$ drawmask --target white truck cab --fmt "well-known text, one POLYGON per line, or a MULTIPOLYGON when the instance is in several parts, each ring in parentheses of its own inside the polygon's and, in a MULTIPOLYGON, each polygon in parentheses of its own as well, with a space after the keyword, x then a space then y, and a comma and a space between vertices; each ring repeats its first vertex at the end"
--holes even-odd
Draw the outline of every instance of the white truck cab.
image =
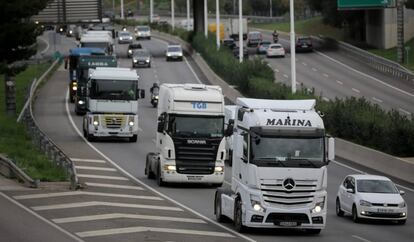
POLYGON ((312 233, 318 233, 325 227, 327 206, 327 165, 334 157, 334 139, 326 137, 323 121, 319 114, 315 109, 316 100, 266 100, 260 99, 238 98, 234 124, 233 143, 233 163, 231 189, 224 189, 220 188, 216 191, 215 204, 215 212, 217 220, 221 221, 225 217, 232 219, 238 231, 243 231, 246 227, 269 228, 294 228, 305 229, 312 233))
POLYGON ((91 47, 100 48, 104 50, 108 55, 111 55, 115 53, 115 49, 113 40, 111 36, 107 34, 103 33, 89 33, 82 35, 82 36, 80 40, 80 47, 91 47))
POLYGON ((148 153, 145 172, 149 178, 156 177, 159 185, 167 183, 209 183, 220 187, 224 181, 224 167, 225 149, 224 126, 224 98, 220 86, 213 86, 198 84, 162 84, 160 87, 158 109, 158 122, 156 142, 156 153, 148 153))

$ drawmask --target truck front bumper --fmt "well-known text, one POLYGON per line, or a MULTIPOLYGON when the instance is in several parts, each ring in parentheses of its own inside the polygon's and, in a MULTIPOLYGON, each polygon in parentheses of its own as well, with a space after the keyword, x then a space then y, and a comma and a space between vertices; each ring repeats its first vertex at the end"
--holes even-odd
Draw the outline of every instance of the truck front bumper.
POLYGON ((209 183, 220 184, 224 182, 224 172, 215 172, 212 174, 207 175, 193 174, 182 174, 178 173, 175 171, 162 171, 162 177, 164 182, 175 183, 209 183))

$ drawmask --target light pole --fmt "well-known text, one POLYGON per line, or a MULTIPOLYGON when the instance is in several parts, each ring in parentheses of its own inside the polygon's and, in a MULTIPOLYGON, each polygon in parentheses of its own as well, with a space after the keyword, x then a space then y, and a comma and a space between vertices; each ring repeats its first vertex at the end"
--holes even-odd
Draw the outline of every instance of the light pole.
POLYGON ((243 61, 244 54, 243 49, 243 33, 242 16, 242 0, 239 0, 239 62, 242 63, 243 61))
POLYGON ((192 30, 190 28, 190 0, 187 0, 187 29, 186 27, 187 31, 188 31, 192 30))
POLYGON ((124 2, 125 1, 121 0, 121 7, 120 5, 121 11, 121 19, 124 19, 124 2))
POLYGON ((270 15, 270 18, 274 17, 273 16, 273 10, 272 7, 273 9, 272 4, 272 0, 269 0, 270 15))
POLYGON ((175 28, 175 0, 171 0, 171 22, 172 30, 176 29, 175 28))
POLYGON ((216 0, 216 39, 217 49, 221 48, 220 47, 220 18, 219 13, 220 15, 219 8, 219 0, 216 0))
POLYGON ((296 66, 295 47, 295 39, 294 20, 294 1, 292 0, 290 0, 290 39, 291 59, 291 85, 293 95, 295 92, 296 94, 296 66))
POLYGON ((153 23, 153 6, 154 8, 153 4, 153 0, 150 0, 150 23, 153 23))
POLYGON ((206 39, 208 36, 208 9, 207 0, 204 0, 204 32, 206 39))

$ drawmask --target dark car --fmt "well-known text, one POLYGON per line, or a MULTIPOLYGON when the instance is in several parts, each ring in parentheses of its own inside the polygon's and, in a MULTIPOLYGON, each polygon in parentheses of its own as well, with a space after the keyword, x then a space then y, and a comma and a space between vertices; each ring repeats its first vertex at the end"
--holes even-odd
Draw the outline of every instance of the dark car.
POLYGON ((142 49, 142 45, 139 43, 132 43, 130 44, 129 44, 127 52, 127 57, 130 58, 133 56, 134 51, 138 49, 142 49))
MULTIPOLYGON (((239 58, 239 46, 235 45, 235 47, 233 49, 233 53, 234 57, 239 58)), ((248 49, 245 47, 243 47, 243 58, 248 58, 248 49)))
POLYGON ((134 68, 137 67, 151 67, 151 56, 148 50, 144 49, 141 49, 134 51, 132 58, 132 65, 134 68))
POLYGON ((236 45, 235 41, 233 40, 235 39, 224 39, 222 43, 223 46, 227 47, 232 50, 233 50, 236 45))
POLYGON ((261 33, 257 31, 252 31, 248 33, 247 46, 249 47, 253 46, 257 46, 259 43, 263 41, 263 37, 261 33))
POLYGON ((295 47, 297 52, 311 52, 313 51, 313 47, 312 40, 310 37, 300 37, 298 38, 297 38, 295 47))

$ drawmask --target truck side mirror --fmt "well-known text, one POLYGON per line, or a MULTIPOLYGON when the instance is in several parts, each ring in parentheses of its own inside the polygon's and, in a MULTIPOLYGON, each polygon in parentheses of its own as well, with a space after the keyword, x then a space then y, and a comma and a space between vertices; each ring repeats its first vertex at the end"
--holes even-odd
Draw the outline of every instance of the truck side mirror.
POLYGON ((225 136, 229 137, 229 136, 233 135, 234 125, 234 119, 229 119, 227 129, 225 131, 225 136))
POLYGON ((164 127, 165 125, 164 120, 160 120, 158 121, 157 132, 162 133, 164 131, 164 127))
POLYGON ((68 67, 68 58, 65 58, 64 63, 64 69, 67 69, 68 67))
POLYGON ((139 98, 144 99, 145 97, 145 90, 143 89, 138 89, 137 92, 139 93, 138 98, 139 100, 139 98))
POLYGON ((329 137, 331 138, 328 138, 328 161, 333 161, 335 157, 335 139, 333 137, 329 137))

